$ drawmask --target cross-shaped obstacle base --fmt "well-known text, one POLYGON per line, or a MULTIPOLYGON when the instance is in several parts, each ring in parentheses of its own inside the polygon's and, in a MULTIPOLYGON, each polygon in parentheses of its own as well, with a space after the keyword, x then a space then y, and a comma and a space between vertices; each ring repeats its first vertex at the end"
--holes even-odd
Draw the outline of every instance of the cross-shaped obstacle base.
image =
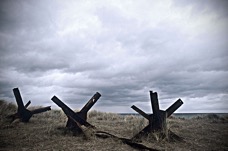
POLYGON ((100 93, 97 92, 87 103, 80 111, 75 113, 72 109, 71 109, 58 98, 55 96, 53 96, 51 100, 55 103, 60 107, 62 108, 63 112, 67 115, 68 119, 66 126, 66 128, 73 132, 73 135, 78 135, 82 134, 84 135, 83 131, 81 127, 81 125, 83 125, 87 127, 91 127, 94 128, 94 126, 87 122, 87 114, 90 109, 97 101, 100 97, 101 96, 100 93))
POLYGON ((48 111, 49 110, 51 110, 51 107, 50 106, 46 107, 33 110, 31 110, 31 111, 26 108, 30 105, 31 101, 29 101, 25 106, 23 103, 22 98, 20 94, 20 92, 18 88, 14 88, 13 91, 16 101, 18 105, 18 108, 17 113, 13 114, 7 117, 10 118, 11 118, 13 122, 16 119, 20 119, 20 121, 24 122, 28 122, 31 117, 35 114, 36 114, 48 111))
POLYGON ((130 107, 140 114, 149 121, 149 123, 145 128, 135 135, 132 139, 135 140, 140 140, 143 136, 147 136, 152 133, 156 133, 155 132, 160 134, 162 139, 167 138, 169 139, 182 140, 182 139, 170 130, 167 129, 166 119, 183 104, 182 100, 180 99, 179 99, 172 105, 167 109, 164 111, 159 109, 158 97, 156 92, 150 91, 151 104, 152 108, 153 114, 148 114, 144 112, 140 109, 133 105, 134 106, 130 107))

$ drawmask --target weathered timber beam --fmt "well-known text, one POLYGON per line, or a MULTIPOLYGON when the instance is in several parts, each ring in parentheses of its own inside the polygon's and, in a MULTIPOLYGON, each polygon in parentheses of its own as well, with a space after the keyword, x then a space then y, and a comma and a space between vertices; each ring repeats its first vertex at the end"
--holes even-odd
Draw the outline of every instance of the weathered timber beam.
POLYGON ((31 101, 28 101, 24 107, 27 108, 31 103, 31 101))
POLYGON ((134 136, 133 135, 132 140, 137 140, 141 138, 143 136, 144 136, 152 131, 152 127, 151 124, 149 124, 138 133, 134 136))
POLYGON ((18 107, 17 113, 13 114, 14 115, 8 116, 13 120, 17 118, 21 118, 19 119, 23 122, 28 122, 30 118, 31 118, 33 114, 35 114, 47 111, 47 110, 51 110, 50 106, 48 107, 46 107, 38 109, 31 111, 27 109, 26 109, 31 103, 31 101, 28 101, 25 106, 24 106, 22 98, 20 92, 18 88, 14 88, 13 91, 18 107))
POLYGON ((152 93, 154 92, 150 91, 150 95, 152 108, 154 117, 156 120, 159 116, 159 106, 157 94, 156 92, 152 93))
POLYGON ((168 117, 175 111, 183 104, 183 101, 180 99, 179 99, 174 103, 166 110, 167 114, 167 118, 168 117))
MULTIPOLYGON (((144 117, 148 119, 149 119, 149 124, 131 139, 135 140, 133 139, 139 139, 143 136, 145 136, 150 133, 153 132, 160 132, 164 138, 168 135, 166 134, 167 130, 167 126, 166 119, 168 117, 184 103, 179 99, 165 111, 159 109, 159 105, 157 93, 152 91, 150 91, 151 104, 153 112, 153 114, 147 114, 135 106, 132 106, 133 109, 144 117)), ((173 134, 168 134, 170 138, 171 137, 175 137, 175 139, 178 139, 178 137, 173 134)))
POLYGON ((49 107, 45 107, 37 109, 31 111, 32 114, 36 114, 41 113, 46 111, 51 110, 51 106, 47 106, 49 107))
POLYGON ((69 116, 68 115, 68 119, 66 127, 70 129, 73 133, 73 135, 85 134, 84 133, 82 129, 81 124, 76 121, 73 117, 69 116))
POLYGON ((14 88, 13 91, 16 101, 18 105, 18 111, 19 113, 24 111, 25 109, 25 107, 23 103, 22 98, 21 96, 18 88, 14 88))
POLYGON ((18 88, 14 88, 13 91, 16 101, 18 105, 18 110, 17 114, 18 113, 17 115, 19 115, 19 119, 20 118, 22 122, 28 122, 32 115, 31 111, 27 110, 24 105, 23 102, 23 101, 18 88))
POLYGON ((23 122, 28 122, 32 115, 32 113, 28 110, 26 109, 21 112, 18 112, 11 115, 7 116, 7 118, 11 118, 12 119, 11 123, 12 122, 16 119, 18 118, 23 122))
POLYGON ((103 138, 105 139, 111 137, 109 138, 113 138, 121 140, 123 143, 128 145, 138 150, 144 150, 155 151, 159 151, 156 149, 150 148, 142 144, 138 143, 131 139, 124 138, 116 136, 107 132, 101 131, 96 131, 95 134, 97 137, 103 138))
POLYGON ((152 130, 155 131, 162 131, 166 130, 167 126, 166 123, 166 119, 167 115, 166 117, 166 111, 160 110, 159 109, 159 113, 157 118, 155 119, 154 115, 152 121, 151 126, 152 124, 152 130))
MULTIPOLYGON (((20 118, 20 114, 18 112, 11 115, 8 115, 7 118, 11 118, 12 119, 11 123, 12 122, 17 118, 20 118)), ((26 103, 25 108, 27 108, 31 102, 32 101, 30 101, 26 103)))
POLYGON ((141 115, 147 119, 150 120, 150 116, 140 109, 134 105, 130 107, 133 109, 141 115))
POLYGON ((153 119, 151 120, 152 128, 154 131, 161 130, 162 130, 166 129, 167 125, 166 127, 166 112, 162 110, 159 110, 158 96, 156 92, 152 93, 154 92, 150 91, 150 95, 152 108, 153 112, 153 119))
POLYGON ((96 95, 95 93, 94 95, 87 103, 81 110, 80 112, 85 113, 87 113, 91 108, 97 101, 101 96, 101 94, 97 92, 96 91, 96 95))
POLYGON ((84 125, 88 127, 95 127, 84 120, 79 116, 72 110, 59 99, 55 96, 53 96, 51 100, 55 103, 60 107, 61 107, 65 114, 69 117, 73 119, 82 125, 84 125))

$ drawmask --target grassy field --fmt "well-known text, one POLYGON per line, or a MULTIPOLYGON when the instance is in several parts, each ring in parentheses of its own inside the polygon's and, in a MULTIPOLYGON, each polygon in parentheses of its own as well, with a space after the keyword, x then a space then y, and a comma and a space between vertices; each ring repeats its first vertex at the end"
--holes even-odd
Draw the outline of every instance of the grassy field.
MULTIPOLYGON (((4 118, 8 115, 16 112, 16 107, 12 104, 7 104, 0 100, 0 150, 56 150, 93 151, 105 151, 109 150, 118 151, 137 150, 121 142, 120 140, 112 138, 102 139, 95 136, 93 130, 89 128, 83 127, 83 130, 87 137, 77 136, 73 136, 71 132, 64 129, 67 119, 64 113, 60 110, 53 110, 33 116, 28 123, 23 123, 17 120, 11 123, 8 119, 4 118)), ((215 115, 214 115, 203 118, 186 119, 174 118, 168 118, 168 128, 184 139, 183 142, 176 141, 158 140, 159 135, 153 134, 144 138, 141 143, 145 146, 159 150, 177 150, 200 150, 198 151, 206 150, 228 150, 228 117, 221 118, 215 115)), ((111 113, 104 113, 96 111, 91 111, 88 115, 88 122, 97 127, 95 129, 105 131, 120 137, 131 138, 148 124, 147 120, 138 116, 123 116, 111 113)))

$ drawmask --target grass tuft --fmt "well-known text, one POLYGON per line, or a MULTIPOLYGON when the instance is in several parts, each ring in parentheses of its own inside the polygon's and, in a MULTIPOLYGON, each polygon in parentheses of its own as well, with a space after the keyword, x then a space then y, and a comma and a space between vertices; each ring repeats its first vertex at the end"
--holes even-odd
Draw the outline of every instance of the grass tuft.
MULTIPOLYGON (((97 138, 94 134, 94 130, 83 126, 83 130, 85 133, 87 140, 80 136, 76 137, 72 136, 72 133, 66 131, 65 127, 67 119, 66 115, 60 110, 53 110, 39 114, 33 116, 28 123, 22 123, 18 121, 11 123, 2 119, 6 116, 16 112, 17 108, 14 104, 0 100, 0 150, 90 150, 98 151, 113 150, 125 151, 136 150, 121 142, 111 138, 103 139, 97 138)), ((228 150, 228 146, 227 142, 228 138, 228 117, 219 117, 213 114, 199 119, 185 119, 173 118, 167 119, 167 134, 170 130, 185 140, 184 142, 174 141, 173 142, 163 138, 159 133, 150 133, 147 138, 143 139, 141 143, 149 147, 168 151, 177 150, 228 150)), ((140 131, 148 124, 148 120, 139 116, 128 115, 124 116, 113 113, 105 113, 94 110, 89 112, 87 121, 96 127, 96 130, 105 131, 120 137, 131 138, 140 131)))

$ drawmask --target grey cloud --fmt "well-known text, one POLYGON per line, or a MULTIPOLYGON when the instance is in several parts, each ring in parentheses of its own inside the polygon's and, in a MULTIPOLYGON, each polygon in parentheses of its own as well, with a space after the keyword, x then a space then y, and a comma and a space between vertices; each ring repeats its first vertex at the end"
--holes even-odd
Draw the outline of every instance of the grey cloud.
POLYGON ((203 97, 209 95, 207 94, 212 94, 227 93, 228 87, 228 85, 222 80, 220 79, 225 79, 225 76, 223 72, 218 73, 212 72, 186 72, 184 73, 177 73, 169 74, 161 79, 161 81, 157 81, 157 85, 162 91, 167 92, 171 96, 179 97, 183 97, 187 96, 191 98, 198 97, 203 97), (208 75, 213 75, 214 77, 212 78, 208 75))
MULTIPOLYGON (((51 104, 50 98, 54 95, 56 95, 72 107, 78 107, 83 105, 96 91, 100 92, 102 96, 97 104, 97 108, 104 110, 109 110, 112 106, 114 112, 131 111, 130 105, 137 104, 149 111, 152 110, 146 106, 150 103, 149 90, 157 91, 161 100, 161 104, 166 107, 180 97, 186 100, 186 106, 183 111, 201 110, 200 108, 195 108, 193 105, 196 100, 203 104, 202 110, 212 109, 205 105, 206 100, 212 103, 214 95, 218 97, 214 102, 217 106, 216 111, 224 103, 228 88, 226 80, 228 70, 227 65, 228 54, 227 53, 227 32, 224 28, 218 29, 224 25, 216 24, 213 31, 204 32, 197 28, 197 33, 192 33, 171 19, 162 18, 158 21, 150 18, 150 14, 146 14, 148 18, 131 16, 121 7, 117 7, 112 5, 98 5, 88 2, 92 5, 81 5, 86 8, 81 10, 74 3, 55 2, 24 1, 17 3, 10 1, 2 2, 0 19, 4 21, 0 26, 0 65, 1 69, 0 82, 1 87, 0 92, 0 96, 8 100, 13 99, 12 90, 13 87, 20 87, 25 100, 31 99, 38 104, 51 104), (78 12, 76 16, 67 16, 68 13, 71 14, 78 12), (155 22, 152 26, 144 23, 155 22), (77 12, 70 10, 74 6, 77 12)), ((176 9, 176 5, 181 8, 188 5, 200 6, 194 11, 200 11, 200 8, 205 7, 198 3, 176 2, 168 9, 176 9)), ((224 18, 219 18, 224 22, 225 19, 224 12, 216 12, 221 14, 224 18)), ((143 14, 149 13, 151 11, 146 9, 143 14)), ((202 13, 197 17, 202 17, 206 14, 202 13)), ((190 16, 192 20, 194 21, 194 16, 190 16)), ((212 9, 211 4, 206 4, 212 9)), ((156 2, 152 5, 156 8, 156 2)))
POLYGON ((204 1, 202 0, 195 0, 191 1, 185 0, 175 0, 173 1, 175 6, 184 7, 188 6, 192 6, 192 13, 196 12, 205 13, 216 12, 218 16, 225 17, 228 15, 227 6, 228 8, 228 2, 225 0, 217 0, 219 1, 209 0, 204 1))
MULTIPOLYGON (((26 31, 24 30, 31 32, 35 31, 42 32, 43 27, 44 28, 51 27, 53 22, 52 21, 52 17, 54 17, 55 16, 51 15, 50 8, 51 7, 46 4, 41 2, 24 0, 16 2, 11 0, 4 0, 0 2, 1 3, 0 8, 1 12, 0 19, 2 20, 1 24, 0 29, 3 30, 10 32, 21 31, 26 31)), ((51 9, 53 13, 55 9, 51 9)), ((55 5, 53 3, 51 6, 55 5)))

